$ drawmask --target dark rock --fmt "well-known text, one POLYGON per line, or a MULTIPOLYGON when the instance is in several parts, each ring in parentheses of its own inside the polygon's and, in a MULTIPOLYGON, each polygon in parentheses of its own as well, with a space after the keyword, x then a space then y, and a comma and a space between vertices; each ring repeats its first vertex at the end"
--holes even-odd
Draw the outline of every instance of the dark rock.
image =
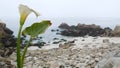
POLYGON ((82 39, 82 41, 85 41, 85 39, 82 39))
POLYGON ((40 48, 46 44, 46 42, 37 42, 39 43, 31 44, 29 45, 31 46, 38 46, 40 48))
POLYGON ((59 30, 60 29, 56 29, 57 33, 59 30))
POLYGON ((53 44, 58 44, 60 42, 58 41, 54 41, 53 44))
POLYGON ((56 33, 56 35, 60 35, 62 33, 56 33))
POLYGON ((5 28, 4 30, 7 34, 12 35, 13 33, 13 31, 8 28, 5 28))
POLYGON ((53 29, 50 31, 55 32, 55 30, 53 29))
POLYGON ((59 42, 64 42, 60 40, 57 42, 61 43, 59 42))
POLYGON ((51 29, 51 32, 59 32, 59 29, 51 29))
POLYGON ((110 36, 111 34, 112 29, 111 29, 108 27, 104 29, 97 25, 93 24, 89 25, 83 24, 78 24, 77 26, 71 25, 73 26, 70 26, 64 23, 63 25, 63 23, 58 27, 63 29, 65 30, 61 31, 61 35, 68 36, 75 36, 73 37, 78 36, 82 36, 82 37, 87 35, 95 37, 96 36, 110 36), (63 26, 64 24, 64 28, 63 26))
POLYGON ((2 37, 11 36, 13 33, 13 31, 7 28, 5 23, 0 21, 0 39, 2 37))
POLYGON ((75 40, 71 41, 67 41, 70 43, 75 43, 75 40))
POLYGON ((60 27, 58 28, 65 29, 69 29, 70 28, 68 24, 64 23, 63 23, 57 27, 60 27))
POLYGON ((6 24, 4 22, 0 21, 0 56, 3 57, 7 57, 11 55, 15 50, 14 48, 16 47, 17 43, 17 38, 16 38, 12 35, 13 33, 13 31, 6 27, 6 24))
POLYGON ((59 38, 53 38, 53 40, 59 40, 59 38))
POLYGON ((11 47, 16 46, 16 38, 14 38, 13 34, 12 36, 13 32, 13 31, 7 28, 5 23, 1 22, 0 23, 0 44, 4 46, 5 47, 9 47, 13 46, 11 47))
POLYGON ((44 37, 39 37, 39 39, 42 39, 44 37))
POLYGON ((108 27, 106 27, 105 29, 104 27, 104 32, 103 36, 111 36, 112 35, 111 31, 112 33, 112 29, 108 27))
POLYGON ((5 37, 0 39, 2 44, 4 44, 4 47, 16 47, 17 42, 17 38, 16 38, 12 36, 8 37, 5 37))
POLYGON ((64 39, 62 39, 60 40, 66 42, 68 40, 64 39))
POLYGON ((13 47, 5 47, 7 48, 3 47, 5 48, 0 48, 0 57, 9 57, 14 51, 15 53, 15 48, 13 47))
POLYGON ((64 65, 60 65, 59 68, 65 68, 64 65))

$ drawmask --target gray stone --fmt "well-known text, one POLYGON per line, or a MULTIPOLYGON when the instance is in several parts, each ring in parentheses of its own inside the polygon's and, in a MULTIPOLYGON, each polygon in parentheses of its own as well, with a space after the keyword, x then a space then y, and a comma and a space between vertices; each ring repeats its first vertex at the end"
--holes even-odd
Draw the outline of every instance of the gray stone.
POLYGON ((73 44, 69 42, 62 44, 59 45, 60 48, 66 49, 74 45, 75 44, 73 44))
POLYGON ((103 39, 103 43, 109 43, 109 39, 103 39))
POLYGON ((11 64, 11 61, 5 58, 0 57, 0 68, 16 68, 16 66, 11 64))
POLYGON ((106 59, 104 59, 97 64, 95 68, 120 68, 120 57, 113 57, 115 56, 111 57, 106 59))
POLYGON ((117 25, 112 32, 112 36, 118 36, 119 38, 120 34, 120 25, 117 25))

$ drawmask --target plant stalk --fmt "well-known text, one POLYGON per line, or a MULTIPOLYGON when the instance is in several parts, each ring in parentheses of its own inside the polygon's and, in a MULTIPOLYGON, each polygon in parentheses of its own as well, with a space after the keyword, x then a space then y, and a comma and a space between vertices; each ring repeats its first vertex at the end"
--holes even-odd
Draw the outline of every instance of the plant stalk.
POLYGON ((18 33, 17 46, 17 68, 22 68, 21 65, 21 61, 20 58, 21 60, 20 56, 21 58, 20 51, 20 42, 21 40, 20 39, 21 35, 22 25, 20 25, 18 33))
POLYGON ((25 55, 26 55, 27 49, 30 44, 30 43, 32 40, 31 36, 25 47, 23 53, 21 57, 21 62, 22 60, 21 64, 22 62, 22 67, 23 67, 25 55))

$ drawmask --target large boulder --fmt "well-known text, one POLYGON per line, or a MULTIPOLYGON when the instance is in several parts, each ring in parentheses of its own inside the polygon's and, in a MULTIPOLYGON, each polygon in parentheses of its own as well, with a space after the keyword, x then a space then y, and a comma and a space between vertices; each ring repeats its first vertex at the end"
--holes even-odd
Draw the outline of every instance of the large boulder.
POLYGON ((17 42, 16 44, 17 39, 13 36, 13 31, 6 27, 6 24, 4 22, 0 21, 0 56, 3 57, 7 57, 11 55, 15 50, 14 47, 15 49, 17 42))
POLYGON ((105 27, 104 30, 104 32, 102 36, 107 36, 108 37, 112 36, 112 29, 108 27, 105 27))
POLYGON ((120 37, 120 25, 117 25, 112 32, 112 36, 120 37))
POLYGON ((58 27, 62 29, 69 29, 69 25, 65 23, 63 23, 58 26, 58 27))
POLYGON ((5 23, 1 21, 0 22, 0 38, 8 36, 11 36, 13 33, 13 31, 7 28, 5 23))
POLYGON ((102 60, 99 62, 98 63, 95 67, 96 68, 120 68, 120 53, 115 53, 113 56, 107 57, 102 60))
POLYGON ((4 46, 5 47, 9 47, 13 46, 11 47, 16 46, 16 39, 13 35, 13 31, 6 27, 6 24, 4 22, 0 21, 0 47, 4 46))
POLYGON ((0 38, 3 37, 8 36, 8 34, 4 31, 5 25, 5 24, 0 22, 0 38))

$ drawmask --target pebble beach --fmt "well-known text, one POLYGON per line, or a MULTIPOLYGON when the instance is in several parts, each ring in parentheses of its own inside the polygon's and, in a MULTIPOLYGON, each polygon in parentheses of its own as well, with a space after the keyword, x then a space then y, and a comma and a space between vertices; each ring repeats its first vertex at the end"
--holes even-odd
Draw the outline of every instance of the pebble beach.
MULTIPOLYGON (((72 37, 68 39, 68 41, 72 41, 75 40, 75 43, 65 44, 65 42, 61 43, 61 45, 55 45, 57 46, 50 44, 52 45, 47 46, 47 45, 40 48, 33 46, 29 47, 28 50, 27 54, 25 59, 24 68, 105 68, 103 67, 108 68, 104 65, 107 64, 106 60, 108 60, 116 55, 118 56, 116 57, 120 56, 119 52, 120 48, 120 41, 119 43, 120 38, 118 37, 93 37, 87 36, 89 37, 72 37), (104 61, 104 62, 101 61, 105 60, 104 61)), ((16 54, 15 52, 8 58, 7 59, 11 60, 11 64, 14 65, 16 65, 16 54)))

